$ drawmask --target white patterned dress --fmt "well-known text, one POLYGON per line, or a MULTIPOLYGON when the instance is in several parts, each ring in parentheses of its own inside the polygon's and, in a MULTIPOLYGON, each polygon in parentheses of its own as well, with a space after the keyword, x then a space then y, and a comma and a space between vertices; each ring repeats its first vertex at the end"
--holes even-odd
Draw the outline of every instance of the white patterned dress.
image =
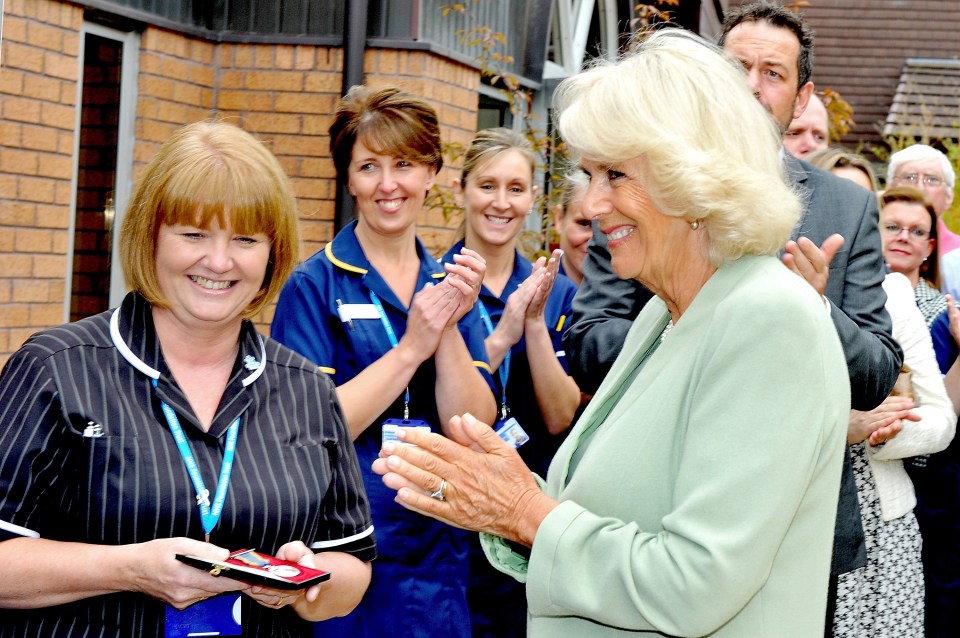
POLYGON ((833 633, 836 638, 922 638, 924 621, 924 585, 921 560, 921 540, 916 519, 912 511, 891 521, 884 521, 881 515, 879 496, 866 454, 865 442, 850 447, 865 537, 868 562, 866 566, 839 576, 833 633))

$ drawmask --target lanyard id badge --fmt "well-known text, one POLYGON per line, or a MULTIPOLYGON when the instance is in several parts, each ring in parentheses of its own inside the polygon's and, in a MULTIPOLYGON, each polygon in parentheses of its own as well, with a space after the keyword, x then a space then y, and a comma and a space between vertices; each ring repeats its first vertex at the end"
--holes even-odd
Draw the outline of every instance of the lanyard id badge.
POLYGON ((199 602, 183 610, 178 610, 168 605, 166 607, 164 637, 169 638, 192 638, 200 636, 237 637, 242 636, 241 609, 241 596, 232 592, 199 602))
MULTIPOLYGON (((427 422, 420 419, 409 419, 410 390, 409 385, 405 388, 404 399, 404 410, 403 419, 387 418, 382 425, 382 444, 391 441, 401 442, 396 437, 397 427, 413 427, 430 431, 430 426, 427 422)), ((395 332, 378 297, 374 291, 370 290, 369 294, 371 301, 375 308, 392 348, 396 348, 398 344, 395 332)))
MULTIPOLYGON (((206 487, 191 449, 175 412, 166 402, 161 401, 161 407, 195 489, 197 503, 200 510, 202 524, 205 534, 205 541, 209 542, 211 533, 219 520, 230 482, 240 423, 239 415, 228 429, 224 454, 213 503, 211 504, 209 491, 206 487)), ((156 389, 158 382, 155 378, 153 384, 156 389)))
MULTIPOLYGON (((507 405, 506 391, 510 370, 511 349, 507 349, 498 371, 501 383, 501 396, 500 417, 494 426, 496 434, 502 439, 517 449, 531 439, 514 417, 508 417, 509 409, 507 405)), ((490 316, 482 301, 478 299, 477 304, 482 320, 489 336, 494 332, 494 327, 490 316)))

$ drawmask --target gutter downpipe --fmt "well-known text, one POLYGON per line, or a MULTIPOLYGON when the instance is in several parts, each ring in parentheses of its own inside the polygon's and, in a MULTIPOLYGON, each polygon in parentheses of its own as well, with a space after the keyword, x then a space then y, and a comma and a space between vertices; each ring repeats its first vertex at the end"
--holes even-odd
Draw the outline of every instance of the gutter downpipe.
MULTIPOLYGON (((346 0, 344 3, 345 11, 343 45, 342 95, 346 94, 350 87, 364 83, 364 54, 367 36, 368 0, 346 0)), ((336 185, 334 229, 334 236, 354 218, 354 203, 344 183, 338 178, 336 185)))

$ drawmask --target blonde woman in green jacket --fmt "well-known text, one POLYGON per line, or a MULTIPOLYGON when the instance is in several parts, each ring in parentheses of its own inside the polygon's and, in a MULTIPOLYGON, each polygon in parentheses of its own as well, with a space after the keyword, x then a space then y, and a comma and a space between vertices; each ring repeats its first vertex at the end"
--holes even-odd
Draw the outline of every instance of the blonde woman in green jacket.
POLYGON ((809 254, 811 268, 801 278, 776 258, 798 220, 800 205, 784 180, 777 130, 734 66, 711 46, 689 33, 672 30, 651 36, 638 51, 616 63, 599 66, 564 82, 557 92, 559 130, 590 180, 582 206, 606 237, 617 275, 638 280, 657 294, 636 319, 618 359, 552 463, 545 484, 538 484, 509 447, 469 414, 451 419, 452 440, 409 431, 400 438, 419 447, 386 444, 374 467, 404 506, 462 527, 482 531, 486 554, 495 566, 527 583, 528 635, 537 637, 645 635, 814 637, 823 635, 833 530, 851 395, 844 355, 826 303, 809 281, 825 277, 832 244, 821 254, 809 254))

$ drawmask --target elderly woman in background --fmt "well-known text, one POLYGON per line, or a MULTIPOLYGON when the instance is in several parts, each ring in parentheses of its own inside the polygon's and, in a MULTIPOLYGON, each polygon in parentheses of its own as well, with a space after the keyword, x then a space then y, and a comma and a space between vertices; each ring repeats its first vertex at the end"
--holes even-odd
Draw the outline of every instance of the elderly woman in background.
POLYGON ((629 632, 695 636, 815 636, 823 633, 833 530, 850 396, 844 355, 822 297, 776 258, 800 215, 800 204, 784 182, 777 129, 744 83, 741 72, 715 48, 687 32, 670 30, 652 35, 633 55, 570 78, 557 91, 559 129, 590 181, 582 206, 607 237, 617 275, 639 280, 658 294, 635 320, 619 358, 556 456, 542 490, 514 452, 469 414, 451 420, 454 441, 407 430, 400 437, 419 446, 387 445, 374 466, 405 506, 481 532, 489 558, 496 566, 526 581, 530 636, 613 636, 629 632), (625 93, 623 86, 645 87, 625 93))
POLYGON ((330 146, 337 174, 357 203, 357 219, 295 271, 281 293, 271 330, 276 338, 315 362, 334 379, 349 429, 355 441, 379 539, 379 554, 370 588, 357 610, 346 618, 332 620, 317 627, 318 635, 350 638, 430 635, 454 638, 471 636, 466 594, 468 579, 468 534, 401 508, 371 469, 383 441, 390 438, 398 423, 416 424, 441 434, 452 415, 478 409, 491 421, 496 416, 480 314, 473 308, 486 269, 482 257, 464 248, 442 267, 426 250, 417 235, 417 219, 442 163, 438 119, 434 108, 418 97, 393 87, 354 86, 340 101, 330 128, 330 146))
MULTIPOLYGON (((893 393, 876 408, 867 412, 852 410, 848 436, 861 511, 868 562, 866 566, 839 576, 832 634, 838 637, 881 636, 922 637, 924 589, 921 562, 921 537, 913 509, 916 503, 914 487, 901 459, 942 451, 952 441, 957 418, 939 371, 928 328, 914 298, 914 284, 901 272, 887 273, 883 285, 888 297, 884 305, 891 317, 894 338, 904 351, 904 370, 893 393)), ((867 158, 832 147, 811 153, 806 161, 873 191, 877 180, 867 158)), ((882 226, 885 246, 896 244, 895 256, 901 255, 903 230, 893 233, 882 226)), ((923 228, 907 227, 908 240, 923 228)), ((928 226, 936 233, 932 220, 928 226)), ((895 187, 893 199, 899 197, 895 187)))
POLYGON ((0 636, 168 636, 204 635, 303 636, 311 632, 306 621, 344 615, 356 606, 369 582, 375 540, 357 463, 332 383, 301 355, 257 334, 250 319, 272 301, 299 258, 297 207, 289 182, 274 156, 252 136, 229 124, 200 122, 177 131, 145 169, 120 229, 121 258, 131 291, 117 309, 35 335, 9 361, 0 377, 0 448, 11 452, 0 457, 0 636), (242 548, 254 548, 334 574, 328 583, 293 592, 244 584, 178 562, 178 553, 219 560, 242 548))

